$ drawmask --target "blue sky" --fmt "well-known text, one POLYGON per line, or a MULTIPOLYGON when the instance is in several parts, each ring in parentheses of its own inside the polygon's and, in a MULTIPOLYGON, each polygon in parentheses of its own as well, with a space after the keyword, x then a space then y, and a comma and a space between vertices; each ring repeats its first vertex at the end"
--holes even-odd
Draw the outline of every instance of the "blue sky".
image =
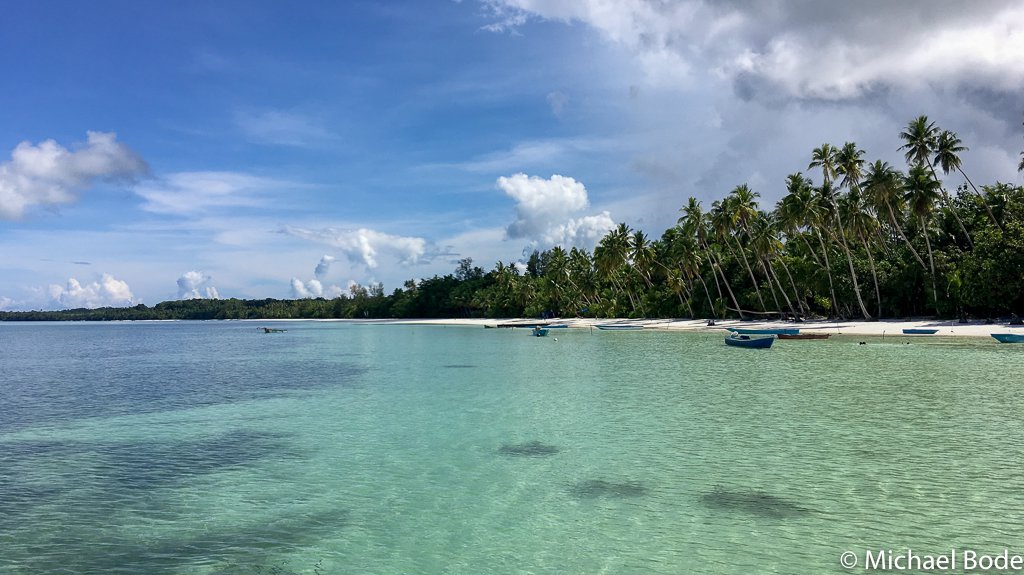
POLYGON ((875 158, 902 165, 897 134, 910 118, 923 114, 958 133, 971 150, 964 155, 964 167, 976 182, 1022 182, 1015 166, 1022 142, 1020 99, 1024 77, 1024 10, 1010 2, 974 1, 968 14, 942 2, 770 3, 517 0, 425 2, 37 2, 9 5, 0 24, 0 60, 6 79, 0 104, 0 309, 36 309, 145 303, 188 297, 288 298, 338 294, 352 282, 381 281, 389 292, 407 279, 451 272, 463 256, 485 267, 555 244, 591 247, 604 231, 620 220, 655 237, 675 221, 677 208, 692 194, 707 203, 746 182, 770 205, 781 196, 784 175, 806 168, 811 149, 825 142, 855 141, 875 158))

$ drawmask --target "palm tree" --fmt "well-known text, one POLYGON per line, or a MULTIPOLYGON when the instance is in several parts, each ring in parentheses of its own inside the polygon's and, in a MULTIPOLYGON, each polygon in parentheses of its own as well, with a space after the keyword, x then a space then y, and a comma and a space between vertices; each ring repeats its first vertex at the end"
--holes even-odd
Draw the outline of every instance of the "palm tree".
POLYGON ((856 150, 855 144, 847 143, 842 152, 831 145, 826 143, 812 151, 812 160, 807 169, 817 167, 821 168, 823 175, 823 185, 819 189, 820 195, 836 221, 837 230, 834 235, 838 236, 842 248, 846 256, 856 299, 865 319, 872 319, 863 301, 850 250, 846 240, 846 234, 835 196, 835 190, 831 184, 839 173, 847 175, 847 181, 855 183, 859 176, 859 165, 864 162, 859 159, 863 152, 856 150), (856 177, 851 173, 854 169, 856 165, 856 177))
POLYGON ((1002 228, 984 197, 962 169, 961 160, 959 154, 968 150, 954 132, 945 129, 939 135, 936 141, 935 155, 932 165, 941 167, 945 176, 954 169, 960 172, 981 201, 993 223, 1002 231, 1002 228))
POLYGON ((874 207, 876 214, 883 212, 887 214, 889 223, 902 239, 914 257, 924 270, 928 270, 927 265, 907 237, 896 216, 897 211, 902 213, 905 204, 904 195, 904 177, 902 173, 892 167, 886 162, 877 159, 869 168, 865 181, 864 187, 865 199, 874 207))
POLYGON ((938 302, 934 261, 927 226, 927 219, 931 214, 940 195, 938 182, 927 173, 923 165, 917 164, 910 169, 905 179, 904 184, 905 198, 909 205, 912 214, 918 218, 919 225, 926 241, 928 253, 933 291, 933 299, 937 308, 938 302))
POLYGON ((878 220, 870 211, 858 190, 847 195, 840 204, 840 208, 843 213, 847 228, 850 233, 860 240, 868 257, 875 291, 878 310, 878 317, 882 317, 882 301, 878 277, 871 246, 867 238, 875 236, 875 232, 879 226, 878 220))
POLYGON ((762 311, 767 311, 766 307, 759 288, 757 280, 751 268, 743 246, 739 240, 739 231, 743 232, 749 240, 750 236, 749 222, 757 215, 757 209, 756 198, 760 195, 751 190, 745 183, 735 187, 721 204, 722 215, 729 224, 729 231, 738 232, 730 234, 737 246, 742 259, 754 286, 762 311))
POLYGON ((718 272, 714 276, 719 295, 721 298, 721 289, 718 283, 718 276, 720 275, 729 297, 741 319, 745 318, 744 313, 736 297, 722 268, 720 260, 710 244, 707 220, 699 201, 690 196, 687 205, 680 209, 684 214, 678 221, 686 233, 696 238, 711 263, 713 270, 718 272))
MULTIPOLYGON (((798 314, 785 289, 775 271, 772 260, 779 256, 783 248, 772 219, 762 212, 758 212, 757 217, 751 225, 751 246, 767 278, 778 307, 775 289, 772 283, 773 278, 793 316, 798 314)), ((803 308, 801 304, 801 313, 803 308)))
POLYGON ((636 303, 631 291, 623 287, 619 280, 623 268, 628 262, 630 247, 630 231, 626 223, 620 223, 617 227, 606 234, 595 249, 594 255, 598 273, 613 284, 617 292, 625 292, 630 301, 632 311, 636 312, 636 303))
MULTIPOLYGON (((909 123, 905 131, 900 133, 899 137, 906 142, 899 150, 906 150, 905 157, 908 164, 918 164, 929 168, 934 179, 938 181, 937 175, 930 160, 932 155, 936 151, 938 144, 939 131, 934 122, 929 122, 927 116, 922 115, 909 123)), ((959 215, 953 207, 947 192, 940 184, 939 188, 946 207, 953 215, 966 238, 969 246, 973 249, 973 242, 959 215)))
POLYGON ((835 294, 833 278, 828 253, 828 249, 820 232, 824 222, 824 213, 815 196, 811 180, 798 172, 787 176, 787 194, 781 201, 779 205, 779 212, 783 221, 791 222, 799 227, 804 227, 813 232, 819 241, 822 252, 822 260, 818 259, 812 247, 805 237, 801 235, 809 252, 820 266, 823 259, 829 285, 833 313, 838 312, 838 301, 835 294))

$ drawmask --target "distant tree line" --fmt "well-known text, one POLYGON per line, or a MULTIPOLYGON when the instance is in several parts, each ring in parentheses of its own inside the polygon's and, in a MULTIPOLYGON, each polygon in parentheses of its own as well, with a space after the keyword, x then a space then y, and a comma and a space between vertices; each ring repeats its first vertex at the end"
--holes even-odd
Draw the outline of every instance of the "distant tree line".
POLYGON ((880 160, 866 162, 864 151, 851 141, 839 147, 827 143, 813 150, 806 169, 815 171, 818 181, 799 171, 787 176, 783 198, 770 210, 758 205, 759 194, 742 183, 706 209, 692 196, 682 206, 677 224, 654 240, 622 223, 602 238, 594 250, 557 247, 533 253, 524 264, 498 262, 490 272, 475 266, 470 258, 463 259, 453 274, 408 282, 387 296, 380 284, 352 287, 347 295, 332 299, 275 300, 201 299, 163 302, 154 306, 0 313, 0 320, 263 319, 290 318, 405 318, 578 316, 601 317, 788 317, 877 318, 931 315, 942 317, 996 317, 1024 311, 1024 187, 1001 182, 977 187, 964 170, 959 156, 967 149, 956 135, 922 116, 910 122, 899 135, 906 162, 905 171, 880 160), (938 174, 962 176, 963 185, 948 191, 938 174))

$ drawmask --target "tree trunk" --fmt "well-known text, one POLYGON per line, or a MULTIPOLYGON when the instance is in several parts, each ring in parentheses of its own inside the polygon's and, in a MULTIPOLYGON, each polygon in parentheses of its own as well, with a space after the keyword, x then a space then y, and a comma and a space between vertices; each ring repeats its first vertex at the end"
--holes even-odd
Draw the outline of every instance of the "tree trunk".
POLYGON ((761 311, 767 311, 767 309, 758 286, 758 283, 755 276, 752 271, 742 246, 736 236, 732 236, 737 245, 742 258, 742 260, 749 274, 754 286, 756 294, 761 305, 761 311))
POLYGON ((933 300, 936 313, 938 313, 938 302, 936 282, 936 277, 934 265, 933 254, 930 245, 929 235, 926 228, 926 222, 924 216, 919 216, 919 221, 926 240, 926 245, 927 247, 931 272, 931 279, 933 290, 933 300))
POLYGON ((966 175, 961 168, 957 167, 958 170, 970 185, 978 197, 982 202, 989 216, 992 221, 1000 231, 1004 231, 1002 226, 999 221, 995 217, 990 206, 974 184, 966 175))
POLYGON ((847 259, 848 263, 854 290, 857 301, 863 315, 864 319, 869 320, 873 318, 868 311, 863 301, 858 281, 852 260, 852 255, 849 249, 848 243, 846 241, 845 233, 841 218, 839 214, 838 206, 833 201, 833 205, 836 210, 836 221, 838 226, 839 238, 847 259))
POLYGON ((886 205, 890 216, 890 221, 912 253, 915 258, 924 269, 928 269, 920 255, 911 244, 905 234, 905 233, 895 217, 895 213, 890 203, 886 201, 886 205))
POLYGON ((817 228, 815 231, 821 245, 823 252, 828 279, 829 279, 830 293, 833 305, 833 313, 837 315, 839 314, 838 301, 835 294, 833 281, 827 247, 824 242, 820 232, 817 228))

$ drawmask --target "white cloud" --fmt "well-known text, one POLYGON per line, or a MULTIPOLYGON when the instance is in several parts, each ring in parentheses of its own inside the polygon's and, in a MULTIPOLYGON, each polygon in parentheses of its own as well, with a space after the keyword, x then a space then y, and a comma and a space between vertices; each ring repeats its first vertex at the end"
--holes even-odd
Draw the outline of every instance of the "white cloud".
POLYGON ((201 272, 192 270, 187 272, 177 279, 178 292, 178 299, 219 299, 219 295, 216 287, 212 285, 212 277, 201 272))
POLYGON ((97 181, 121 178, 129 179, 147 173, 147 166, 141 157, 117 141, 115 133, 87 132, 87 143, 78 145, 69 150, 52 140, 47 140, 37 145, 24 141, 17 145, 11 154, 11 160, 0 165, 0 219, 19 219, 27 209, 33 206, 52 206, 73 202, 79 192, 90 187, 97 181))
POLYGON ((591 247, 609 230, 616 225, 607 211, 599 214, 579 217, 574 216, 589 207, 588 195, 584 185, 570 177, 554 175, 547 179, 520 173, 509 177, 500 177, 497 181, 497 187, 516 201, 516 220, 506 228, 506 236, 511 239, 528 239, 530 247, 546 247, 555 245, 591 247))
POLYGON ((501 30, 525 24, 531 17, 559 21, 579 21, 593 27, 609 40, 632 50, 654 84, 671 77, 685 84, 707 70, 754 87, 771 85, 794 97, 820 99, 857 98, 881 86, 919 87, 926 84, 979 85, 1017 91, 1024 85, 1024 10, 1017 1, 995 0, 972 2, 969 10, 956 0, 852 3, 844 2, 708 2, 701 0, 666 2, 650 0, 483 0, 492 9, 498 22, 490 29, 501 30))
POLYGON ((13 307, 15 302, 11 298, 0 296, 0 310, 7 310, 13 307))
POLYGON ((328 299, 332 299, 340 296, 345 290, 336 285, 331 285, 325 288, 320 281, 316 279, 312 279, 304 283, 300 279, 292 277, 290 281, 292 297, 296 299, 316 298, 323 297, 328 299))
POLYGON ((273 190, 285 187, 295 187, 291 183, 234 172, 212 172, 184 172, 172 174, 158 181, 152 181, 136 187, 134 191, 146 201, 141 208, 154 213, 181 215, 194 215, 221 208, 256 207, 265 205, 265 201, 261 196, 273 190))
POLYGON ((332 256, 328 255, 321 256, 321 258, 315 269, 314 274, 317 279, 321 279, 328 273, 331 263, 336 259, 332 256))
POLYGON ((137 303, 128 284, 106 273, 97 281, 83 285, 80 281, 74 278, 69 278, 65 287, 54 284, 49 286, 49 295, 52 301, 64 308, 126 307, 137 303))
POLYGON ((412 265, 429 258, 427 251, 427 242, 424 238, 394 235, 363 228, 352 230, 342 230, 334 228, 326 228, 315 230, 286 226, 282 230, 282 232, 296 237, 329 245, 339 249, 351 262, 364 264, 369 269, 378 268, 380 255, 385 254, 395 258, 403 265, 412 265))
POLYGON ((569 98, 567 95, 560 91, 554 91, 547 94, 546 99, 552 111, 553 115, 560 118, 563 114, 566 106, 568 104, 569 98))

